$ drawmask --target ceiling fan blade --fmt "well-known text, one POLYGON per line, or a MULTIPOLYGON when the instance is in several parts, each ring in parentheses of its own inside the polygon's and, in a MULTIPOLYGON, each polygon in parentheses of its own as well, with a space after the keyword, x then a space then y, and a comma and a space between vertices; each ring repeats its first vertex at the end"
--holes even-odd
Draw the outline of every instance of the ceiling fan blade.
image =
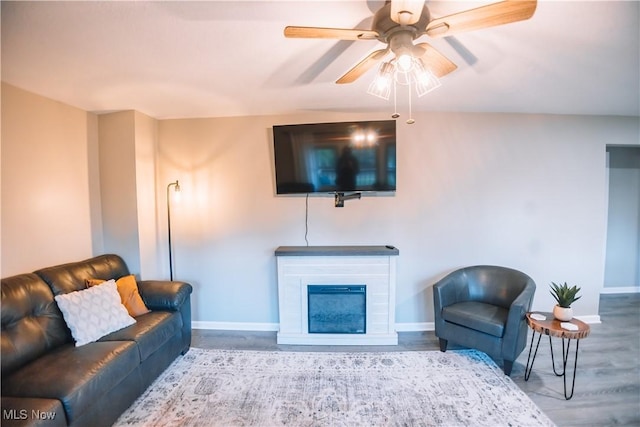
POLYGON ((382 49, 373 52, 370 54, 336 81, 339 84, 352 83, 370 69, 380 60, 388 53, 389 49, 382 49))
POLYGON ((454 36, 449 36, 444 38, 444 39, 468 65, 473 66, 478 62, 478 58, 465 46, 454 36))
POLYGON ((413 51, 414 56, 419 57, 422 61, 425 67, 431 71, 438 78, 442 77, 457 69, 457 65, 452 62, 437 50, 427 43, 421 43, 414 46, 413 51))
POLYGON ((528 19, 534 14, 537 6, 537 0, 508 0, 491 4, 477 8, 453 14, 432 20, 427 27, 426 32, 430 37, 444 37, 460 33, 489 27, 502 25, 528 19))
POLYGON ((310 27, 286 26, 284 32, 285 37, 292 38, 323 38, 330 39, 353 40, 375 40, 378 36, 378 32, 372 30, 354 29, 325 28, 317 27, 310 27))

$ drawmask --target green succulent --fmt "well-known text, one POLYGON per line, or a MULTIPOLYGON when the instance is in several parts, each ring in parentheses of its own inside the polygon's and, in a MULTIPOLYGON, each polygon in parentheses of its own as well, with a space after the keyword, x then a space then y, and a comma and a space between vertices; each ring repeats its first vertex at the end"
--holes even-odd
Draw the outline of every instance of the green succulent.
POLYGON ((566 282, 560 286, 552 281, 551 286, 551 290, 550 292, 560 307, 566 308, 570 308, 572 303, 582 297, 577 295, 581 288, 575 286, 569 287, 566 282))

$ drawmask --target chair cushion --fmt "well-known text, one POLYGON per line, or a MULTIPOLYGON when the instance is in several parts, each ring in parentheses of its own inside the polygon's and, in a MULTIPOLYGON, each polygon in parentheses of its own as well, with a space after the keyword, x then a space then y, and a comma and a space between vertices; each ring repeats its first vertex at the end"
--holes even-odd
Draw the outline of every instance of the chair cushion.
POLYGON ((182 320, 180 314, 176 312, 158 311, 154 311, 140 316, 136 318, 137 322, 133 325, 124 329, 112 333, 100 339, 100 341, 132 341, 136 342, 140 353, 140 359, 144 361, 164 344, 180 332, 179 332, 182 327, 182 320))
POLYGON ((502 337, 504 333, 504 329, 508 316, 508 309, 493 305, 475 301, 466 301, 447 306, 442 309, 442 317, 445 321, 457 324, 471 329, 476 330, 498 337, 502 337))

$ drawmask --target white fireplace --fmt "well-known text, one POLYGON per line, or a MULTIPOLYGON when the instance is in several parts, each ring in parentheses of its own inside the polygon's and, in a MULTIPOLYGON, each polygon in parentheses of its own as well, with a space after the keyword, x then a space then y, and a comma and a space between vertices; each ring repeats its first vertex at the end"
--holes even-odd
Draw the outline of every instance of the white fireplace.
POLYGON ((280 321, 277 339, 278 344, 356 345, 397 345, 397 335, 395 328, 396 259, 399 253, 396 248, 385 246, 360 246, 324 247, 280 247, 276 251, 278 278, 279 308, 280 321), (319 333, 309 332, 309 286, 316 287, 322 285, 365 290, 365 324, 364 333, 319 333))

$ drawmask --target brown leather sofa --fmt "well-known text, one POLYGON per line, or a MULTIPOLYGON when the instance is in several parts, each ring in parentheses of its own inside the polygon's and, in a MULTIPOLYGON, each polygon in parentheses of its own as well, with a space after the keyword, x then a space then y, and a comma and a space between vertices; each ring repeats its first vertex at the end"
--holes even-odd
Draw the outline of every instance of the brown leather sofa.
POLYGON ((124 261, 118 255, 103 255, 88 260, 41 269, 35 272, 1 279, 1 310, 2 426, 110 426, 178 355, 184 354, 189 350, 191 339, 191 314, 190 295, 193 289, 189 283, 173 281, 138 281, 139 293, 150 312, 136 317, 136 323, 105 336, 95 342, 77 347, 53 296, 84 289, 86 278, 116 279, 130 274, 124 261))

